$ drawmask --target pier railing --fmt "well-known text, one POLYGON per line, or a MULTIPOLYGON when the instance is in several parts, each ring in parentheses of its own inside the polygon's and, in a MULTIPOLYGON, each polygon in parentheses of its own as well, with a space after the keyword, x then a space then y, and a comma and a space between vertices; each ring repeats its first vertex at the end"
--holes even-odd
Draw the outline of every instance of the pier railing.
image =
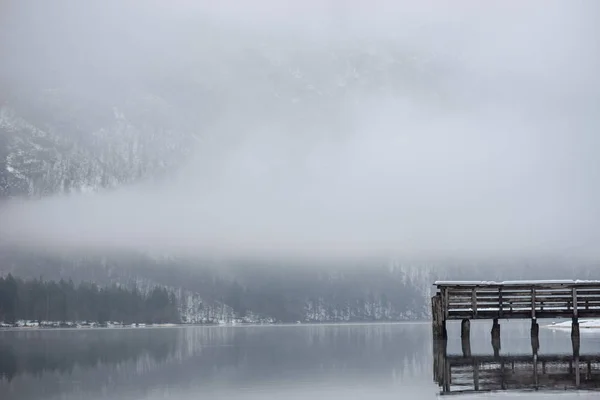
POLYGON ((591 317, 600 316, 600 281, 554 281, 520 282, 491 283, 479 282, 474 283, 456 282, 436 282, 443 320, 468 319, 521 318, 591 317))
MULTIPOLYGON (((535 320, 542 318, 572 318, 575 328, 579 318, 587 318, 600 317, 600 281, 563 280, 565 281, 508 281, 502 282, 442 281, 434 282, 438 289, 436 295, 432 299, 432 312, 434 333, 436 337, 446 338, 445 323, 449 320, 461 320, 466 321, 474 319, 532 319, 532 329, 536 329, 535 320)), ((499 327, 495 321, 494 326, 499 327)), ((469 325, 464 325, 467 330, 469 325)))

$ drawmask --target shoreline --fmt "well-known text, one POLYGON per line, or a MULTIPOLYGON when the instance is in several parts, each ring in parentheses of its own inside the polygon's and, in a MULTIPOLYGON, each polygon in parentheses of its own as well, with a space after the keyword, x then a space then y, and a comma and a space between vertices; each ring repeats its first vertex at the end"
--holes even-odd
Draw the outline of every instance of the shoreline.
POLYGON ((398 321, 358 321, 304 322, 300 323, 288 322, 258 322, 212 323, 173 323, 151 324, 138 323, 130 324, 108 323, 110 324, 90 323, 45 323, 39 324, 31 322, 27 324, 0 324, 0 331, 16 331, 39 330, 87 330, 137 329, 162 328, 201 327, 237 327, 270 326, 288 327, 295 326, 333 326, 331 325, 344 326, 377 325, 412 324, 429 323, 429 321, 422 320, 402 320, 398 321))

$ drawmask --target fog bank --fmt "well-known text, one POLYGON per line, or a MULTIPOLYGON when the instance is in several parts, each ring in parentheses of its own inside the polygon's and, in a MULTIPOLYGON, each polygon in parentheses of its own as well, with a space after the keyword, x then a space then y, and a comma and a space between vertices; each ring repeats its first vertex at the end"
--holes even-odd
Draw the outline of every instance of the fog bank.
POLYGON ((156 0, 151 2, 97 3, 85 7, 58 1, 46 18, 40 21, 15 2, 5 4, 12 18, 0 44, 8 62, 0 71, 8 89, 73 86, 118 104, 122 89, 153 91, 154 84, 176 78, 207 93, 201 98, 178 97, 185 110, 202 113, 210 106, 216 110, 190 132, 198 141, 186 163, 165 181, 146 181, 112 191, 4 201, 0 208, 0 242, 10 246, 69 248, 128 248, 189 254, 246 257, 452 257, 573 256, 599 259, 600 222, 598 172, 600 81, 597 72, 600 68, 600 11, 596 2, 530 2, 518 5, 502 2, 423 3, 374 1, 368 4, 336 1, 314 3, 261 1, 245 4, 156 0))

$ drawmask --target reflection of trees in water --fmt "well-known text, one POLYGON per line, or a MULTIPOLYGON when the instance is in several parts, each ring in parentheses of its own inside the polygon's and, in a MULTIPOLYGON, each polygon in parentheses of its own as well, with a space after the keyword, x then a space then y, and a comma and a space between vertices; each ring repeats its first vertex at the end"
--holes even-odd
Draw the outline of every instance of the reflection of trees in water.
POLYGON ((428 376, 429 325, 398 325, 278 326, 234 327, 195 327, 167 329, 139 329, 123 330, 4 332, 0 337, 0 372, 6 379, 0 382, 0 391, 6 399, 35 399, 61 393, 61 398, 79 398, 86 394, 135 392, 170 387, 208 387, 214 385, 255 385, 265 380, 284 383, 298 379, 320 380, 329 379, 341 379, 356 374, 357 379, 404 379, 407 375, 428 376))
POLYGON ((114 387, 136 387, 144 377, 149 377, 148 384, 161 381, 163 372, 169 377, 169 366, 177 365, 196 354, 200 353, 205 346, 220 346, 229 342, 233 336, 230 328, 206 327, 208 328, 112 329, 88 330, 52 330, 8 331, 0 332, 0 391, 3 399, 36 399, 51 393, 58 393, 83 390, 93 392, 107 389, 107 385, 114 387))
POLYGON ((159 363, 164 361, 174 350, 176 342, 163 335, 153 335, 122 331, 117 333, 110 331, 105 332, 95 331, 86 332, 64 331, 38 331, 36 332, 6 332, 3 339, 4 344, 0 345, 0 375, 10 380, 15 376, 24 373, 36 376, 49 371, 64 374, 73 372, 74 368, 95 368, 100 365, 109 365, 138 360, 142 357, 146 356, 159 363))
POLYGON ((9 380, 16 375, 17 371, 17 359, 13 350, 4 346, 0 346, 0 378, 7 379, 9 380))
POLYGON ((9 331, 0 333, 0 391, 3 399, 36 399, 61 393, 96 392, 119 386, 128 382, 134 382, 141 377, 160 371, 162 367, 187 356, 177 351, 182 341, 184 329, 103 329, 101 330, 59 330, 9 331))

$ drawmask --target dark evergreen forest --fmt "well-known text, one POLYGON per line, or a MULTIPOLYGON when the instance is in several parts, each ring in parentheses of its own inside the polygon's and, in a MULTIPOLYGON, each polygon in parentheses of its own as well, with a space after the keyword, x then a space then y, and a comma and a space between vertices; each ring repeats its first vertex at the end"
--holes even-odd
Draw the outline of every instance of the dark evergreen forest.
POLYGON ((103 287, 90 283, 81 283, 76 285, 71 281, 43 281, 39 279, 27 280, 16 278, 10 275, 0 279, 0 321, 7 323, 13 323, 18 320, 45 321, 90 321, 102 323, 109 321, 121 322, 126 324, 137 323, 175 323, 180 321, 180 316, 175 296, 163 288, 156 287, 146 295, 135 288, 130 289, 115 285, 103 287))

